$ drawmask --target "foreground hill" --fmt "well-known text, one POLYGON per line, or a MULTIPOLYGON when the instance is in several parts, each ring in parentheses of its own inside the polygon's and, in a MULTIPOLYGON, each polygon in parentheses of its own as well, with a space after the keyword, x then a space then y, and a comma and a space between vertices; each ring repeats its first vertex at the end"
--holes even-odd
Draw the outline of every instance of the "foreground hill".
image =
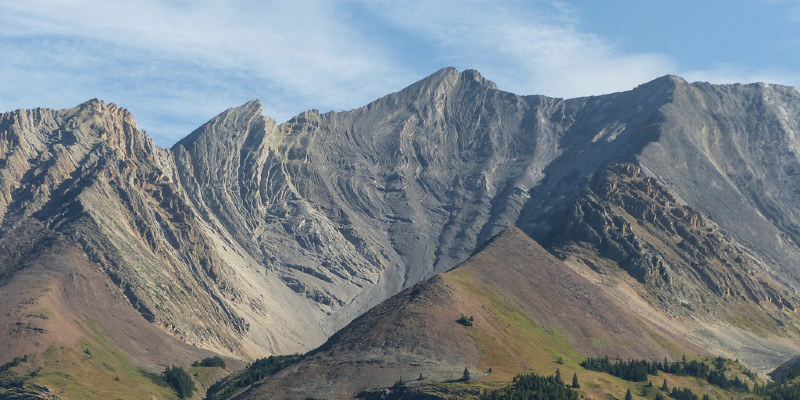
MULTIPOLYGON (((610 355, 624 359, 675 360, 686 354, 711 355, 716 348, 699 345, 688 338, 690 318, 673 318, 655 308, 644 310, 637 309, 644 301, 633 293, 625 297, 608 294, 605 284, 591 281, 597 276, 589 271, 574 270, 553 256, 517 228, 509 228, 495 238, 481 251, 453 270, 433 277, 393 297, 359 317, 302 360, 255 385, 237 397, 243 399, 274 398, 351 398, 362 392, 392 387, 399 379, 430 393, 465 395, 510 382, 515 375, 532 370, 542 374, 552 374, 558 367, 566 378, 577 372, 582 378, 585 395, 603 399, 606 393, 624 393, 628 384, 578 367, 583 358, 610 355), (470 385, 457 383, 466 367, 477 382, 470 385), (463 314, 470 317, 470 327, 457 322, 463 314)), ((639 286, 637 282, 623 279, 616 283, 632 292, 639 286)), ((722 321, 707 321, 706 329, 722 321)))

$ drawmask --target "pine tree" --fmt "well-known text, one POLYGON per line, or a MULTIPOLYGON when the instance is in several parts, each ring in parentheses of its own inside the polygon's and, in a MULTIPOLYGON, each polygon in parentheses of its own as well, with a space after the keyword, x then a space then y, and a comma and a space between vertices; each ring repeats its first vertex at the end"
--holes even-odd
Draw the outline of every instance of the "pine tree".
POLYGON ((178 396, 183 399, 191 397, 196 388, 189 374, 181 367, 177 367, 173 365, 172 367, 167 367, 163 373, 163 378, 175 391, 178 396))
POLYGON ((631 389, 627 389, 625 397, 625 400, 633 400, 632 394, 630 390, 631 389))
POLYGON ((579 385, 577 374, 575 373, 573 374, 572 383, 572 387, 578 389, 576 388, 580 388, 580 383, 579 385))
POLYGON ((560 369, 558 368, 557 368, 555 373, 555 377, 558 381, 562 381, 560 369))
POLYGON ((463 372, 463 381, 467 382, 471 380, 471 377, 470 372, 466 366, 463 372))
POLYGON ((669 392, 667 381, 665 378, 664 381, 661 387, 661 390, 669 392))

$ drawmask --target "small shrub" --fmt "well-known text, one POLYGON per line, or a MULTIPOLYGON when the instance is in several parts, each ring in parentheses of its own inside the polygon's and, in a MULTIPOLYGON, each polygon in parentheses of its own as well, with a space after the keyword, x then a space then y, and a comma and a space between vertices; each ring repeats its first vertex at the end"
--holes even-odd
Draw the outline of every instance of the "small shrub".
POLYGON ((463 314, 461 314, 460 318, 456 321, 459 323, 465 326, 472 326, 473 324, 474 317, 473 316, 467 317, 463 314))
POLYGON ((403 388, 405 385, 405 383, 401 377, 398 381, 396 381, 392 388, 397 389, 403 388))
POLYGON ((225 361, 221 357, 217 356, 212 356, 214 357, 209 357, 204 359, 200 361, 196 361, 192 363, 192 367, 213 367, 226 368, 225 361))

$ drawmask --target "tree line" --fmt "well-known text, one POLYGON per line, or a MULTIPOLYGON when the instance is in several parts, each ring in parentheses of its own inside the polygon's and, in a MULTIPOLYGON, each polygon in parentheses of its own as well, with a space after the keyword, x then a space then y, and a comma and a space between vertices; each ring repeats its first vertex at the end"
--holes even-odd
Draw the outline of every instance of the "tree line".
POLYGON ((256 360, 243 370, 233 374, 213 384, 208 390, 205 399, 212 400, 227 399, 242 389, 247 387, 285 368, 299 360, 303 356, 299 354, 294 354, 290 355, 272 356, 256 360))
MULTIPOLYGON (((561 378, 559 373, 552 376, 541 376, 533 373, 517 375, 513 380, 512 385, 506 388, 492 391, 484 394, 479 397, 480 400, 509 400, 513 399, 530 400, 577 400, 580 398, 577 392, 573 388, 566 385, 561 378)), ((577 377, 573 375, 573 384, 577 384, 577 377)))
POLYGON ((709 383, 725 390, 731 390, 743 392, 749 392, 749 388, 746 382, 742 380, 737 376, 730 380, 725 374, 725 358, 715 358, 713 366, 698 360, 686 361, 685 357, 680 361, 670 362, 666 359, 662 362, 655 362, 644 360, 631 360, 625 361, 618 359, 612 361, 607 356, 602 358, 588 358, 579 364, 586 369, 607 373, 625 380, 639 382, 647 380, 647 375, 658 375, 658 371, 664 372, 679 376, 689 376, 705 380, 709 383))

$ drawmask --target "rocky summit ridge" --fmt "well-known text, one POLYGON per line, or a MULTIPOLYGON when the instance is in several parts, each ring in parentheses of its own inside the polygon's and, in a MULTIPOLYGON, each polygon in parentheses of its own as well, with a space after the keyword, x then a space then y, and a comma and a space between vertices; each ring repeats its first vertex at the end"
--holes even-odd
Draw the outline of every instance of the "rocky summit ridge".
MULTIPOLYGON (((667 306, 676 292, 690 300, 705 299, 710 311, 724 295, 766 304, 777 319, 797 308, 800 256, 800 154, 800 90, 776 85, 711 85, 665 76, 626 92, 572 99, 517 95, 500 90, 476 71, 446 68, 400 91, 348 112, 305 112, 281 124, 265 116, 258 100, 224 111, 167 150, 154 145, 126 110, 94 99, 69 110, 21 110, 0 114, 0 236, 9 237, 33 225, 57 234, 85 255, 144 320, 184 343, 239 358, 310 350, 373 306, 424 279, 458 265, 505 228, 515 226, 568 259, 567 248, 590 250, 631 274, 667 306), (630 188, 626 198, 607 186, 612 183, 630 188), (626 237, 634 224, 640 237, 626 237), (592 211, 604 217, 595 221, 586 216, 592 211), (624 170, 607 170, 612 165, 626 165, 624 170)), ((17 272, 27 267, 27 259, 13 259, 4 269, 17 272)), ((26 351, 48 345, 44 341, 26 345, 26 351)), ((0 284, 11 282, 13 272, 6 273, 0 284)), ((573 262, 592 261, 574 255, 573 262)))

